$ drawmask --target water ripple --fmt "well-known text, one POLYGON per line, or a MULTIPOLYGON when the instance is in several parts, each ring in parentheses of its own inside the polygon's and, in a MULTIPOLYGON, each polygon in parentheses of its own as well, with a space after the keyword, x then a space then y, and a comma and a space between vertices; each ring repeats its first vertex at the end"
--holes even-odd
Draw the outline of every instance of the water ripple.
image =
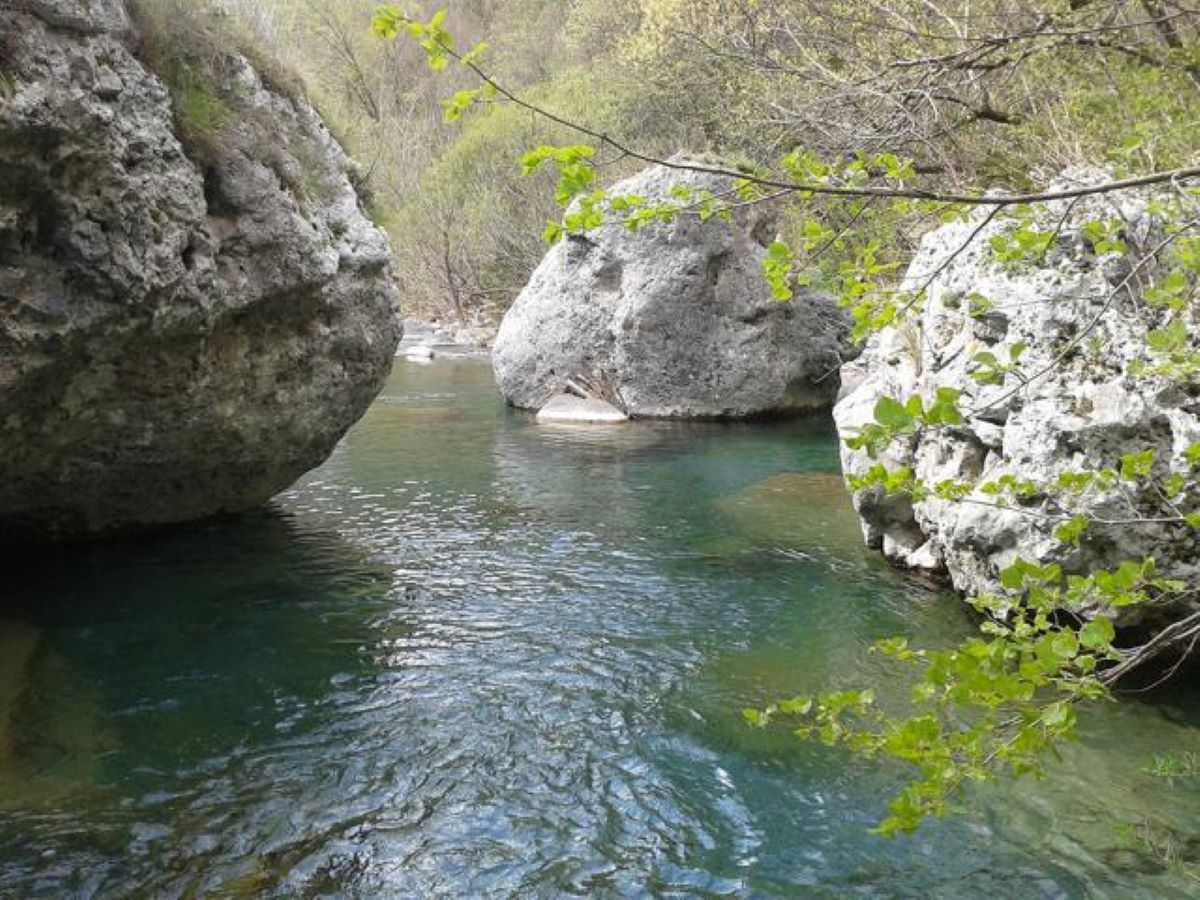
POLYGON ((1049 784, 995 793, 971 814, 892 844, 867 835, 898 774, 742 724, 739 708, 854 678, 887 681, 868 644, 897 630, 946 641, 971 627, 957 604, 889 571, 864 549, 836 473, 836 447, 827 424, 696 425, 635 423, 615 429, 545 429, 497 404, 484 367, 466 362, 399 368, 381 399, 328 462, 264 513, 194 526, 128 544, 100 545, 33 562, 17 580, 0 644, 30 655, 18 706, 0 713, 18 739, 0 760, 0 894, 27 896, 747 896, 982 897, 1187 896, 1187 880, 1120 842, 1093 798, 1116 798, 1130 814, 1152 814, 1183 836, 1197 830, 1197 791, 1156 792, 1119 764, 1128 748, 1196 743, 1196 729, 1149 707, 1125 706, 1106 714, 1099 740, 1085 741, 1049 784))

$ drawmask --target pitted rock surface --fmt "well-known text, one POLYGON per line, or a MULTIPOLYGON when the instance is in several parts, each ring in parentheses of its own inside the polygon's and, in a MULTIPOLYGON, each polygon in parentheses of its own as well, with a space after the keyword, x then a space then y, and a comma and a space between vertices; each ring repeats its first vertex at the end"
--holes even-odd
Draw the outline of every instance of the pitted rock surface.
MULTIPOLYGON (((1041 263, 1006 267, 996 263, 988 242, 1010 225, 1002 216, 985 225, 985 211, 927 234, 905 278, 909 289, 925 288, 929 302, 916 322, 879 333, 845 375, 850 388, 834 409, 843 438, 871 420, 879 398, 932 397, 939 385, 964 391, 958 405, 968 414, 964 425, 924 432, 871 460, 863 450, 842 449, 844 472, 859 477, 880 461, 890 468, 907 466, 928 486, 944 481, 999 482, 1005 475, 1052 487, 1062 473, 1118 468, 1121 455, 1155 450, 1155 475, 1184 474, 1195 485, 1183 452, 1200 438, 1200 397, 1170 380, 1133 375, 1139 360, 1147 360, 1147 331, 1164 324, 1164 314, 1143 304, 1127 257, 1112 253, 1097 255, 1081 230, 1088 220, 1120 220, 1128 244, 1147 249, 1163 238, 1161 225, 1151 213, 1147 195, 1124 195, 1051 206, 1044 226, 1061 228, 1055 247, 1041 263), (981 352, 1007 364, 1016 345, 1026 346, 1017 370, 991 385, 976 378, 981 352)), ((868 543, 902 566, 944 573, 961 592, 974 593, 999 591, 998 572, 1019 557, 1078 573, 1154 556, 1161 572, 1188 580, 1200 575, 1200 535, 1181 523, 1129 523, 1138 516, 1154 518, 1162 503, 1152 490, 1125 483, 1119 491, 1088 490, 1067 500, 1070 511, 1096 520, 1077 547, 1056 539, 1054 529, 1063 514, 1052 493, 1003 500, 1009 508, 997 508, 997 496, 976 490, 961 502, 931 498, 917 503, 876 489, 860 491, 854 497, 868 543)), ((1186 493, 1175 501, 1187 511, 1200 501, 1186 493)), ((1103 178, 1103 173, 1089 172, 1075 178, 1103 178)))
POLYGON ((0 544, 184 520, 258 505, 323 461, 383 385, 400 335, 397 296, 387 240, 365 217, 350 178, 351 164, 308 104, 273 91, 244 60, 221 87, 238 111, 203 163, 180 142, 168 89, 140 58, 138 29, 122 0, 0 0, 0 458, 0 544))

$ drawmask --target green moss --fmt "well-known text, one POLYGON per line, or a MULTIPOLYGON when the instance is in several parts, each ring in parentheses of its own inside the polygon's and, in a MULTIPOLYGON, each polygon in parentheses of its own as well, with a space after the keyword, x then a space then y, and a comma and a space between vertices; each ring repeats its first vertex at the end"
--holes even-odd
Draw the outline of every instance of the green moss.
POLYGON ((294 178, 295 184, 291 186, 293 191, 302 202, 314 202, 329 203, 337 198, 337 186, 331 181, 327 166, 326 149, 305 138, 291 142, 289 149, 298 166, 298 177, 294 178))
POLYGON ((147 67, 162 79, 170 92, 178 131, 186 152, 202 164, 210 164, 223 149, 231 127, 246 110, 239 109, 239 99, 232 88, 237 69, 243 58, 255 69, 268 89, 295 102, 305 95, 300 79, 254 41, 248 31, 204 0, 133 0, 130 7, 140 32, 140 57, 147 67))
POLYGON ((221 138, 233 117, 232 111, 227 103, 208 85, 200 83, 181 83, 172 90, 175 118, 180 135, 185 146, 192 148, 205 158, 212 159, 220 150, 222 145, 221 138))

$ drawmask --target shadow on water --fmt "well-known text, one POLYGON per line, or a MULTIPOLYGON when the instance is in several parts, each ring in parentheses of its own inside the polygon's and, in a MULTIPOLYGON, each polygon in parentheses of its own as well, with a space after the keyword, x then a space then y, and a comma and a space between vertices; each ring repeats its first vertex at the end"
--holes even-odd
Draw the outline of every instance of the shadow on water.
MULTIPOLYGON (((377 620, 387 615, 392 632, 402 631, 390 602, 391 575, 335 533, 307 528, 285 511, 263 511, 174 528, 129 540, 77 545, 27 558, 9 580, 0 612, 0 677, 0 889, 94 891, 115 873, 138 872, 152 884, 152 872, 166 861, 153 855, 154 845, 210 818, 193 807, 196 797, 179 786, 205 777, 219 795, 221 774, 251 760, 256 748, 274 745, 337 685, 355 683, 373 671, 368 647, 380 638, 377 620), (56 834, 41 847, 43 830, 56 834)), ((196 833, 200 848, 221 838, 196 833)))
POLYGON ((7 582, 0 619, 0 893, 34 896, 560 896, 1186 897, 1199 797, 1193 784, 1160 785, 1137 771, 1143 757, 1164 747, 1200 749, 1192 697, 1105 707, 1047 780, 975 794, 966 813, 893 843, 868 835, 900 773, 742 723, 740 708, 843 683, 902 693, 905 681, 868 650, 876 638, 905 633, 924 644, 952 642, 972 628, 961 602, 898 576, 864 548, 838 475, 836 440, 822 420, 741 424, 632 423, 608 430, 543 428, 498 401, 485 363, 398 364, 384 394, 328 461, 263 512, 23 561, 7 582), (1174 842, 1175 862, 1117 826, 1149 821, 1174 842))

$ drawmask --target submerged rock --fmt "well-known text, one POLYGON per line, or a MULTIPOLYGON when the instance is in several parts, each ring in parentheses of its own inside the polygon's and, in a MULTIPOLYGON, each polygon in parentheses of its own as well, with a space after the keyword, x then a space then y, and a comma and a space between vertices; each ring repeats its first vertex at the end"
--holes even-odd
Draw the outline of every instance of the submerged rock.
MULTIPOLYGON (((271 85, 237 53, 196 51, 212 65, 162 54, 153 72, 143 51, 161 37, 136 27, 123 0, 36 0, 4 5, 0 23, 0 412, 0 542, 184 520, 259 504, 323 461, 346 429, 364 412, 387 376, 399 336, 397 297, 386 236, 366 219, 351 180, 353 166, 306 102, 271 85)), ((205 38, 184 32, 183 48, 205 38)))
MULTIPOLYGON (((1123 195, 1050 207, 1045 214, 1060 236, 1042 263, 1006 267, 996 263, 988 241, 1009 226, 1001 216, 987 225, 982 210, 969 220, 940 227, 925 238, 906 278, 910 289, 925 287, 929 300, 917 322, 877 334, 856 364, 861 382, 837 403, 835 418, 844 438, 871 420, 880 397, 932 396, 939 385, 963 390, 959 405, 969 415, 961 426, 927 431, 871 460, 864 451, 842 448, 846 474, 861 475, 877 462, 908 467, 929 486, 943 481, 998 482, 1006 476, 1051 486, 1063 472, 1095 472, 1118 466, 1121 455, 1154 450, 1156 474, 1189 473, 1183 450, 1200 439, 1200 400, 1171 381, 1131 374, 1146 354, 1148 330, 1161 326, 1163 317, 1123 290, 1129 275, 1128 261, 1113 253, 1097 256, 1081 231, 1088 220, 1120 218, 1130 246, 1150 247, 1161 237, 1145 196, 1123 195), (988 353, 1002 366, 1019 356, 1021 373, 1043 373, 1023 385, 1016 371, 997 371, 978 377, 988 353)), ((867 541, 900 565, 947 574, 957 589, 971 593, 998 590, 998 572, 1019 557, 1079 572, 1152 556, 1172 577, 1193 578, 1200 574, 1200 535, 1193 529, 1168 522, 1128 524, 1130 517, 1158 508, 1162 499, 1129 483, 1116 492, 1090 489, 1069 498, 1070 509, 1096 519, 1078 547, 1055 538, 1055 498, 1038 492, 998 509, 995 496, 977 489, 961 501, 930 499, 918 503, 877 490, 859 491, 854 498, 867 541)), ((1176 502, 1193 509, 1197 499, 1186 492, 1176 502)))
POLYGON ((781 473, 717 501, 717 511, 736 525, 736 532, 764 544, 801 552, 834 550, 842 552, 862 550, 858 521, 842 480, 837 474, 809 473, 781 473))
MULTIPOLYGON (((633 234, 615 221, 583 236, 569 235, 548 253, 505 317, 493 346, 493 362, 500 391, 515 406, 537 410, 572 378, 600 385, 633 417, 737 417, 828 408, 839 388, 837 369, 848 351, 846 318, 828 296, 804 292, 788 303, 773 299, 760 267, 775 227, 762 206, 743 208, 731 222, 681 215, 672 223, 647 225, 633 234)), ((731 179, 653 167, 613 187, 610 193, 664 200, 676 184, 717 194, 730 190, 731 179)))
POLYGON ((39 630, 25 623, 0 621, 0 773, 4 772, 12 756, 16 742, 13 725, 18 705, 28 685, 29 670, 41 639, 39 630))

